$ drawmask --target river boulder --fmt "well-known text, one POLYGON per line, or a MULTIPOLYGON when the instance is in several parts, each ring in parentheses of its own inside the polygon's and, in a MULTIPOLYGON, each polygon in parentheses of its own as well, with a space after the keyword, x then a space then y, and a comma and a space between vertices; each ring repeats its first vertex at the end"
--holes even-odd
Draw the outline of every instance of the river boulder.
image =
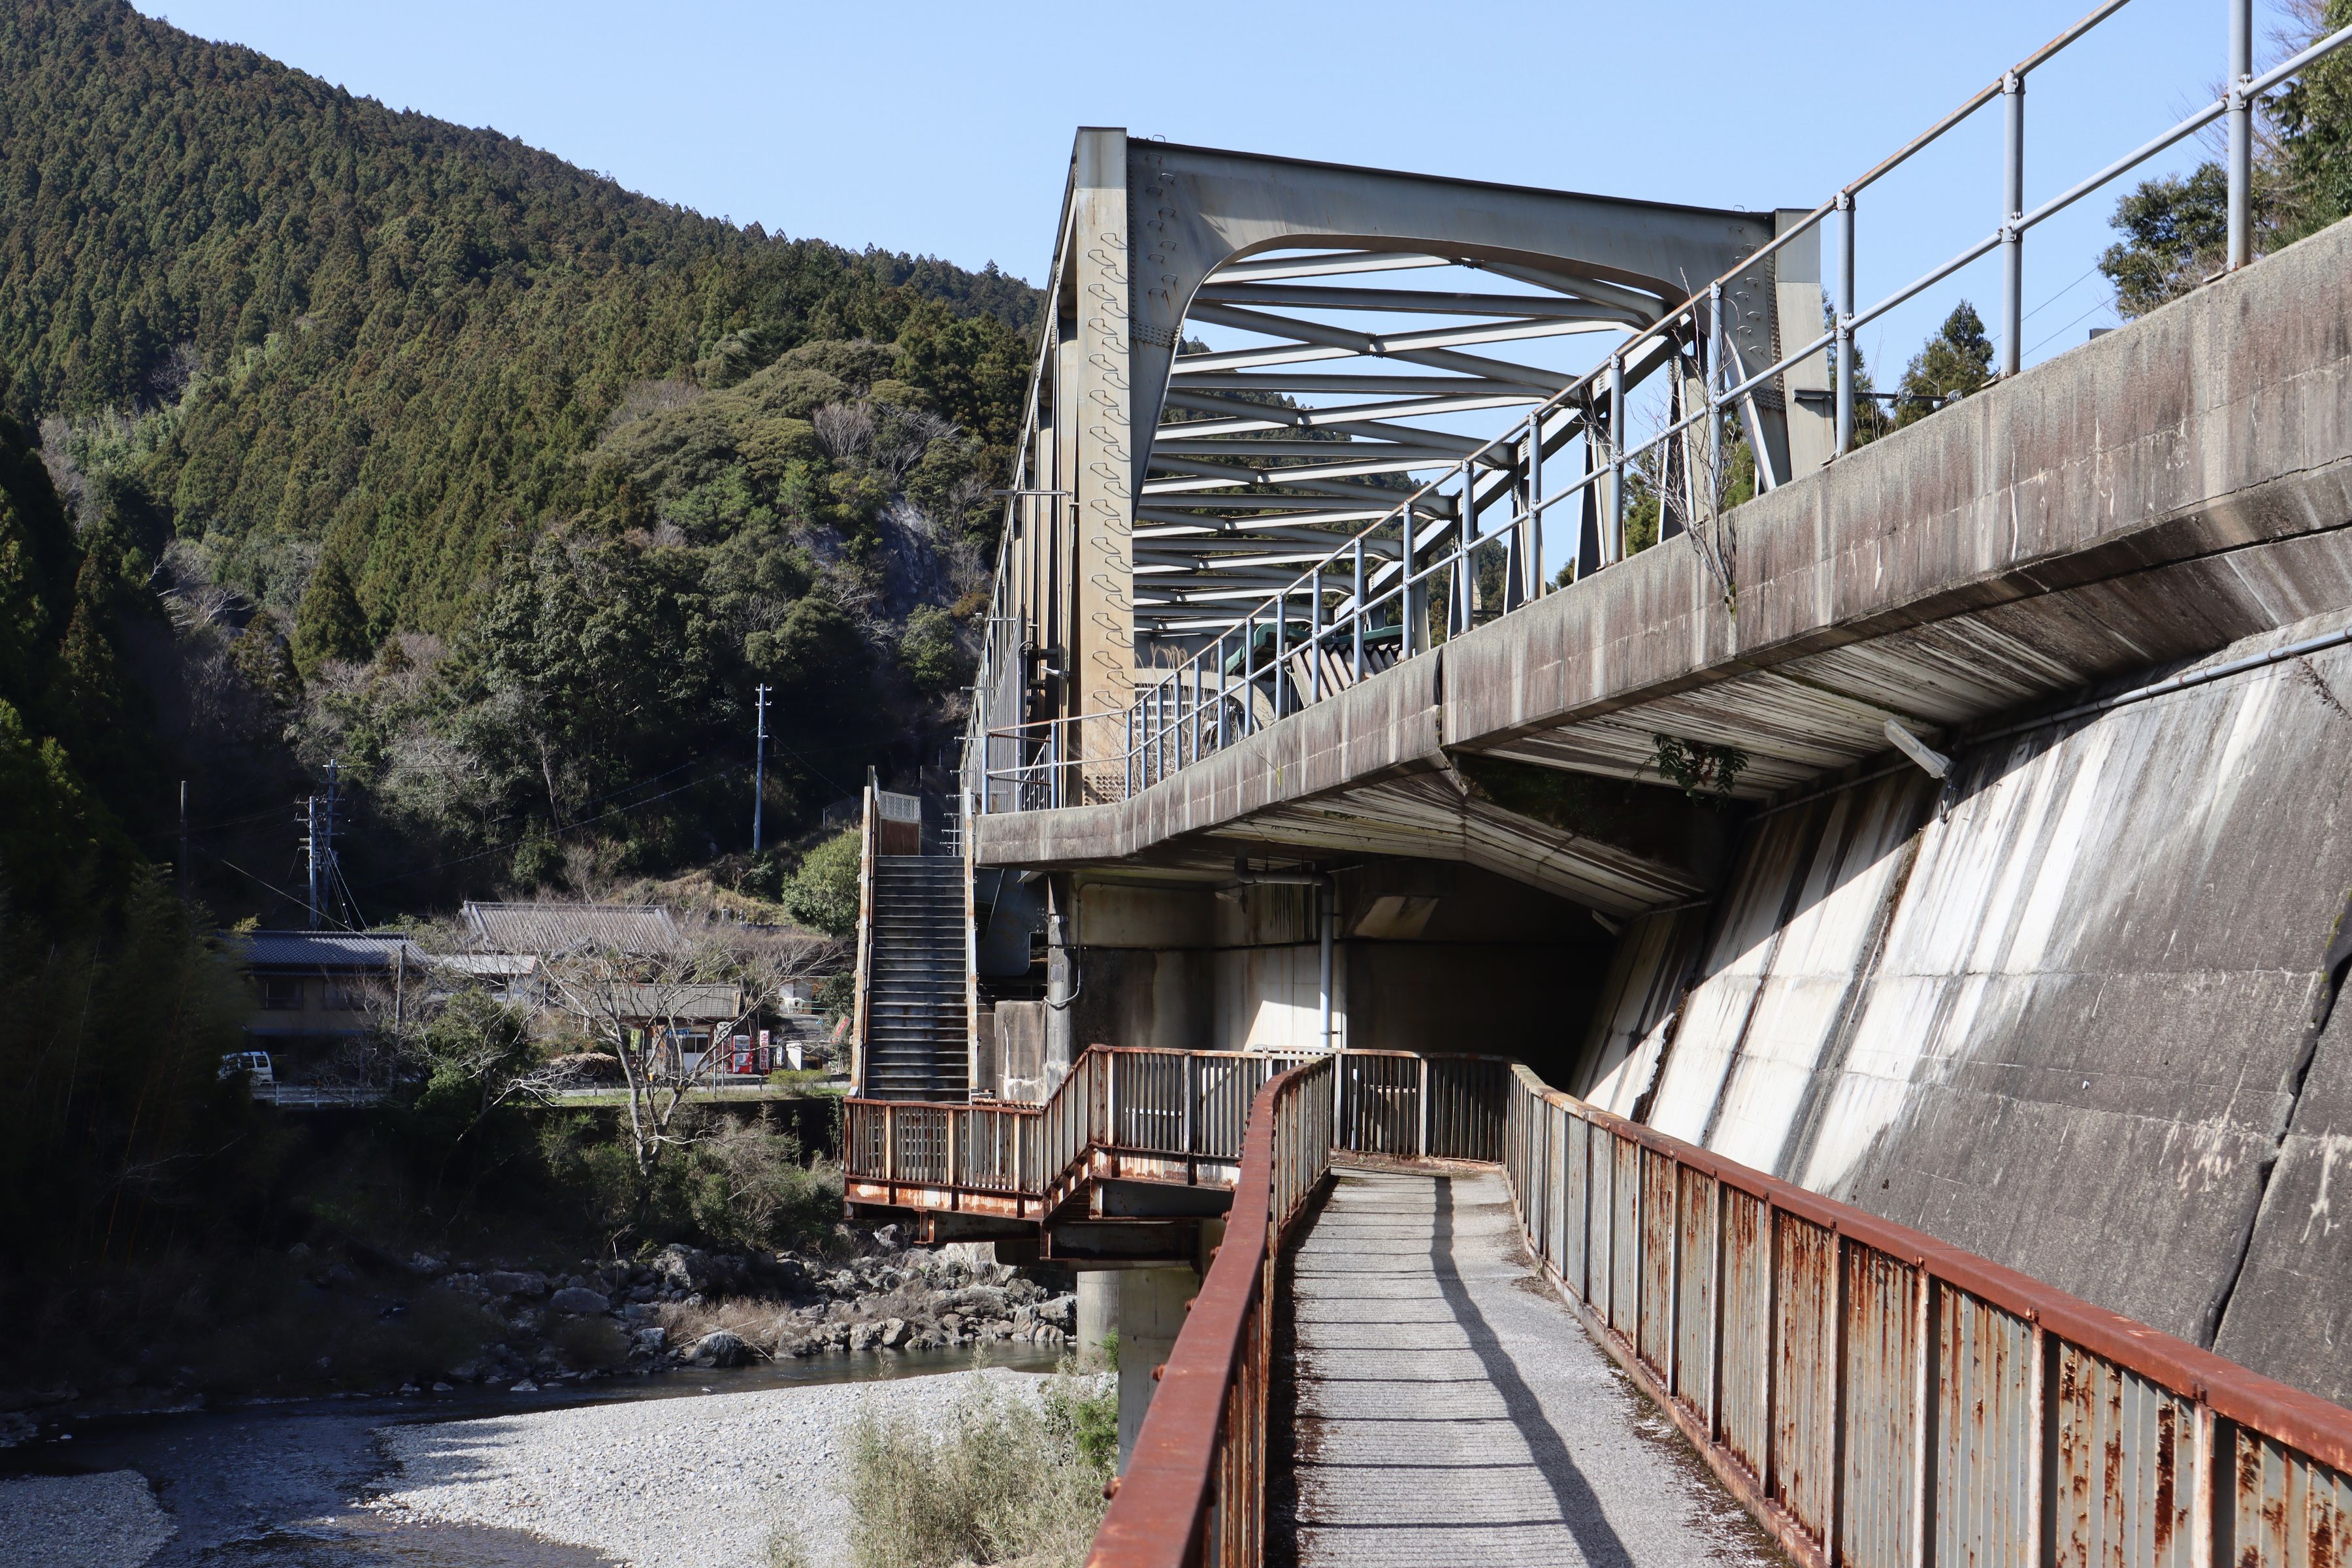
POLYGON ((688 1358, 696 1364, 718 1367, 734 1367, 741 1365, 754 1358, 751 1348, 740 1336, 728 1330, 717 1330, 704 1336, 688 1350, 688 1358))

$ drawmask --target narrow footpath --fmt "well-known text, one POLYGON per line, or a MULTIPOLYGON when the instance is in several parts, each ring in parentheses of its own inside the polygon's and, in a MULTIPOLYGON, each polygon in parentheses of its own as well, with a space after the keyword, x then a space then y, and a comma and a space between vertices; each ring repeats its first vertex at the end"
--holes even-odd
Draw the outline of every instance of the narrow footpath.
POLYGON ((1295 1258, 1297 1542, 1299 1568, 1408 1568, 1498 1563, 1522 1568, 1772 1564, 1783 1560, 1659 1414, 1640 1397, 1536 1273, 1519 1241, 1503 1177, 1492 1172, 1437 1175, 1343 1169, 1295 1258))

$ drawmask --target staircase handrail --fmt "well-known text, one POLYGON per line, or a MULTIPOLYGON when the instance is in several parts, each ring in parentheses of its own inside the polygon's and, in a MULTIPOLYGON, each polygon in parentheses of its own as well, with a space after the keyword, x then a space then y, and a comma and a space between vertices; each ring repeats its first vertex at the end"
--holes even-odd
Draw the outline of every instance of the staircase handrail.
POLYGON ((961 864, 962 920, 963 925, 967 1070, 965 1081, 968 1089, 978 1089, 982 1082, 979 1055, 980 1002, 977 970, 979 936, 975 896, 974 836, 970 830, 973 803, 968 789, 959 795, 959 847, 961 864))
POLYGON ((870 989, 874 930, 873 903, 877 828, 876 787, 870 772, 862 795, 859 892, 852 1037, 853 1060, 852 1084, 861 1088, 867 1082, 868 997, 870 989))

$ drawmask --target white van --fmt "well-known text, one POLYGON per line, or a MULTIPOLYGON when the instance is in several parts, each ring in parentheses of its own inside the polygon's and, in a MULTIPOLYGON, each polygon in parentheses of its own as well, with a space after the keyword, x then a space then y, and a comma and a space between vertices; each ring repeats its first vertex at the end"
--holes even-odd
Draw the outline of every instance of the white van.
POLYGON ((275 1079, 271 1059, 268 1053, 260 1051, 226 1053, 222 1058, 218 1076, 225 1079, 239 1073, 245 1074, 252 1085, 257 1088, 275 1088, 275 1079))

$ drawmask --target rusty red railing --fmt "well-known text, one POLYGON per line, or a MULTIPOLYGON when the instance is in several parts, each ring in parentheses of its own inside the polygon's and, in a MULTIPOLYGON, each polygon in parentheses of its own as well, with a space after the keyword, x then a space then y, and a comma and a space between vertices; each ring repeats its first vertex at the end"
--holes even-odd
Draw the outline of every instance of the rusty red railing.
MULTIPOLYGON (((1096 1046, 1084 1052, 1044 1106, 853 1099, 846 1102, 844 1160, 848 1199, 862 1204, 1027 1218, 1050 1211, 1089 1179, 1110 1177, 1223 1187, 1234 1184, 1253 1100, 1278 1071, 1320 1058, 1302 1053, 1217 1052, 1096 1046)), ((1375 1154, 1499 1161, 1507 1064, 1497 1058, 1349 1051, 1333 1058, 1337 1147, 1375 1154)))
POLYGON ((1169 1358, 1088 1561, 1129 1568, 1186 1568, 1190 1565, 1257 1563, 1265 1555, 1268 1404, 1274 1357, 1276 1270, 1285 1236, 1328 1171, 1336 1133, 1333 1058, 1324 1058, 1276 1076, 1259 1090, 1251 1107, 1225 1234, 1169 1358))
POLYGON ((2065 1564, 2202 1568, 2347 1568, 2352 1554, 2352 1413, 1991 1262, 1583 1104, 1517 1068, 1509 1089, 1505 1163, 1530 1246, 1601 1344, 1670 1415, 1724 1481, 1801 1563, 1874 1568, 2065 1564))

